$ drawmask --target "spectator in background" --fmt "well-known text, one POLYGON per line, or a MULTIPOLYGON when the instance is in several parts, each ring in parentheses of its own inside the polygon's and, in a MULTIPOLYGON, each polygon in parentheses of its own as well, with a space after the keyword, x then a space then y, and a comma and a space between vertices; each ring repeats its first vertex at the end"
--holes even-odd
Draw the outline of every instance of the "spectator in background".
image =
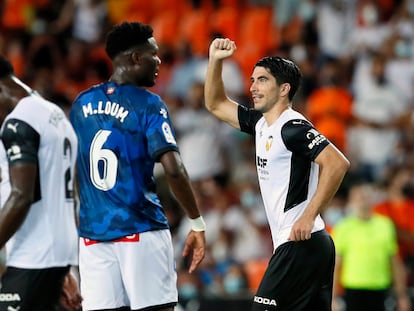
POLYGON ((75 2, 74 15, 71 23, 72 27, 72 35, 73 39, 78 40, 84 43, 86 48, 93 48, 97 43, 101 43, 108 27, 107 14, 107 6, 105 0, 84 0, 75 2))
POLYGON ((331 0, 329 1, 317 1, 316 11, 316 15, 318 39, 318 44, 320 52, 319 63, 322 64, 327 60, 334 58, 335 59, 341 59, 345 54, 347 45, 349 44, 350 36, 355 28, 356 15, 356 4, 359 0, 331 0))
POLYGON ((349 42, 345 49, 346 57, 354 57, 358 62, 358 58, 371 53, 380 51, 384 41, 392 34, 392 28, 387 19, 385 21, 381 13, 379 1, 365 0, 359 0, 357 3, 354 29, 349 35, 349 42))
POLYGON ((397 298, 397 311, 410 311, 410 302, 407 294, 405 269, 398 255, 397 238, 394 225, 391 219, 373 213, 373 207, 376 199, 374 186, 368 184, 355 184, 350 190, 348 204, 352 214, 339 221, 333 229, 332 234, 335 244, 337 253, 335 267, 334 302, 334 311, 341 310, 335 303, 342 294, 346 306, 345 311, 386 311, 385 302, 390 293, 397 298), (340 293, 341 286, 345 292, 340 293))
POLYGON ((339 59, 326 60, 326 62, 321 66, 319 77, 319 87, 316 87, 309 95, 306 106, 306 115, 309 119, 320 132, 333 143, 343 152, 347 152, 347 129, 352 118, 352 105, 353 99, 351 94, 345 86, 345 78, 341 75, 343 71, 339 59))
POLYGON ((194 55, 192 48, 189 42, 185 40, 180 40, 177 44, 175 51, 175 62, 173 67, 171 70, 171 75, 169 83, 169 86, 166 90, 166 95, 169 97, 176 98, 181 101, 186 97, 191 86, 194 82, 194 76, 199 64, 202 60, 202 58, 198 56, 194 55))
POLYGON ((367 59, 365 72, 363 80, 361 77, 356 81, 356 87, 354 91, 354 101, 352 111, 354 125, 349 126, 348 139, 348 151, 353 163, 353 171, 361 178, 370 182, 381 181, 384 177, 385 171, 388 165, 393 165, 398 158, 396 156, 401 139, 401 121, 404 115, 408 113, 408 108, 404 100, 386 78, 385 71, 387 60, 383 55, 375 53, 371 59, 367 59))
POLYGON ((207 112, 204 106, 204 83, 194 81, 189 87, 187 94, 183 99, 183 106, 175 111, 172 115, 177 135, 177 140, 180 147, 180 151, 183 161, 186 166, 189 176, 193 183, 205 179, 213 177, 218 177, 224 180, 229 178, 230 170, 229 154, 230 150, 228 145, 231 140, 232 128, 225 126, 207 112))
POLYGON ((412 169, 402 166, 389 169, 384 179, 385 188, 384 191, 384 197, 374 205, 374 212, 387 216, 393 221, 396 228, 400 256, 407 269, 407 285, 414 286, 414 205, 414 190, 413 183, 414 177, 412 169))

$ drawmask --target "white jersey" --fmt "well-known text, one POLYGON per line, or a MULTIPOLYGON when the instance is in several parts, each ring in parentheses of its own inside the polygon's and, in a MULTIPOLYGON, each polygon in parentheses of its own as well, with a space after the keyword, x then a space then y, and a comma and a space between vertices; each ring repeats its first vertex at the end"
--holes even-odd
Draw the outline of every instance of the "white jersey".
POLYGON ((17 163, 26 162, 38 164, 38 176, 36 182, 35 202, 31 205, 28 215, 22 225, 6 244, 7 258, 7 265, 22 268, 37 268, 59 267, 77 264, 77 255, 78 239, 74 214, 73 189, 73 177, 75 161, 77 150, 77 139, 70 123, 61 109, 56 105, 36 95, 32 95, 22 99, 15 108, 6 118, 1 129, 2 144, 0 150, 0 160, 2 172, 1 193, 2 207, 10 194, 10 186, 8 178, 8 165, 12 166, 17 163))
MULTIPOLYGON (((263 200, 272 236, 274 249, 287 241, 294 223, 301 216, 308 205, 316 190, 318 181, 319 166, 313 161, 317 156, 330 142, 322 135, 307 121, 303 115, 291 109, 287 109, 272 125, 268 126, 264 118, 255 111, 240 108, 239 113, 240 126, 242 130, 251 133, 255 133, 256 149, 256 162, 258 178, 263 200)), ((312 233, 321 230, 325 227, 322 219, 319 214, 316 219, 312 233)))

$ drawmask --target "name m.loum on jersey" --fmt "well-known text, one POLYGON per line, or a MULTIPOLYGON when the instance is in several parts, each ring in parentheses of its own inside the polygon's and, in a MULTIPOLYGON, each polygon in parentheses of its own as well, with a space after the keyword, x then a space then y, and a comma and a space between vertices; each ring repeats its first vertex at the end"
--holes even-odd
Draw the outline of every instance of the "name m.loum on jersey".
POLYGON ((120 120, 121 123, 123 123, 125 119, 128 115, 129 111, 119 104, 115 102, 107 101, 105 103, 102 101, 98 101, 97 105, 92 105, 91 101, 87 104, 82 106, 83 113, 85 118, 86 118, 91 115, 101 114, 108 115, 120 120), (92 108, 95 107, 97 108, 92 108))

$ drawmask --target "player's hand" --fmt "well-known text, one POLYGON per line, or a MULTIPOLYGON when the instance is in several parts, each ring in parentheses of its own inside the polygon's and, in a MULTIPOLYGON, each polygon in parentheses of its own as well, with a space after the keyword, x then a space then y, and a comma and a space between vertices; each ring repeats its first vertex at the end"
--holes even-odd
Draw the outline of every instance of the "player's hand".
POLYGON ((81 305, 82 299, 79 288, 78 283, 76 279, 69 271, 65 277, 62 292, 60 299, 60 304, 62 308, 66 311, 74 311, 81 310, 81 305))
POLYGON ((184 257, 191 256, 190 260, 189 273, 192 273, 198 266, 204 258, 206 246, 205 235, 204 231, 191 231, 188 235, 184 246, 183 255, 184 257))
POLYGON ((209 55, 210 59, 224 59, 229 57, 233 55, 237 48, 235 42, 227 38, 217 38, 212 41, 212 42, 209 49, 209 55))
POLYGON ((294 224, 291 230, 290 236, 289 236, 288 240, 291 241, 302 241, 309 240, 311 237, 311 232, 313 228, 314 224, 314 219, 311 217, 307 217, 303 214, 294 224))

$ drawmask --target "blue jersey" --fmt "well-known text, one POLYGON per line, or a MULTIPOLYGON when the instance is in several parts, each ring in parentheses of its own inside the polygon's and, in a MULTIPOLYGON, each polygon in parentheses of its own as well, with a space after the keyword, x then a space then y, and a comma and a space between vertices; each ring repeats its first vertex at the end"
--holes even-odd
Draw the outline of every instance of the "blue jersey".
POLYGON ((77 163, 78 180, 80 191, 80 221, 79 232, 81 237, 102 241, 107 241, 135 233, 168 228, 167 218, 156 194, 153 172, 154 166, 162 154, 168 151, 178 151, 173 128, 168 113, 167 107, 159 96, 147 90, 130 85, 119 85, 112 82, 97 85, 80 94, 74 101, 70 114, 70 119, 77 134, 79 145, 77 163))

